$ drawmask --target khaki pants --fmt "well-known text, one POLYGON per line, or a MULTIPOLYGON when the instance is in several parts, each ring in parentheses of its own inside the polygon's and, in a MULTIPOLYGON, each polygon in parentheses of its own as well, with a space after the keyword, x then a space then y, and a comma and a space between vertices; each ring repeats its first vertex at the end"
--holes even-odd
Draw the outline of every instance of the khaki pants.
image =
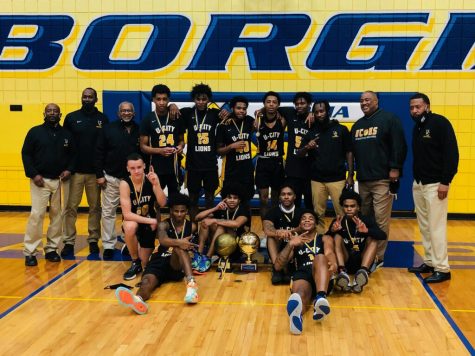
POLYGON ((97 184, 95 174, 86 174, 74 173, 69 180, 69 185, 65 184, 64 196, 66 203, 66 207, 64 213, 64 235, 63 242, 66 244, 70 244, 74 245, 77 233, 76 230, 77 210, 81 201, 84 189, 86 193, 87 202, 89 207, 88 228, 88 242, 97 242, 100 237, 100 219, 101 215, 100 198, 100 189, 97 184))
POLYGON ((424 261, 428 266, 432 266, 437 271, 447 273, 450 269, 448 259, 447 232, 447 224, 448 198, 441 200, 438 197, 438 189, 439 183, 429 184, 424 185, 419 183, 413 182, 413 195, 419 228, 422 236, 422 241, 425 253, 424 261))
POLYGON ((120 196, 119 187, 121 179, 108 175, 104 173, 104 177, 106 180, 106 188, 102 190, 101 196, 102 212, 102 240, 104 249, 114 249, 117 241, 115 232, 116 212, 120 202, 120 196))
POLYGON ((378 260, 384 260, 384 254, 386 250, 389 238, 389 228, 393 199, 393 195, 389 194, 389 179, 383 180, 362 182, 358 182, 358 187, 362 202, 361 210, 363 215, 374 215, 377 226, 387 234, 387 239, 385 240, 378 241, 378 247, 376 256, 378 260))
POLYGON ((343 214, 343 210, 339 203, 339 199, 346 182, 344 180, 333 182, 318 182, 311 180, 311 186, 313 206, 315 211, 319 217, 319 222, 317 228, 318 233, 322 234, 326 232, 324 220, 328 196, 330 195, 336 214, 342 216, 343 214))
POLYGON ((31 208, 31 212, 28 221, 26 231, 24 238, 24 256, 37 255, 38 248, 42 241, 43 225, 44 218, 48 204, 50 205, 49 214, 50 223, 46 234, 47 242, 44 248, 45 253, 56 251, 61 240, 61 197, 60 180, 43 178, 44 182, 44 187, 37 187, 30 178, 31 208))

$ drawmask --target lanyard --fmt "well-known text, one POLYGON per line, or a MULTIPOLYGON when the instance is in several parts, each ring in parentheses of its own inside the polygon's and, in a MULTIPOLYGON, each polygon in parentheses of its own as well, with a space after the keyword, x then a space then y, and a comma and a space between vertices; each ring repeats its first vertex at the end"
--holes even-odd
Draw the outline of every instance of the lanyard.
POLYGON ((244 118, 241 123, 241 128, 239 129, 234 119, 232 119, 232 121, 235 127, 239 133, 238 138, 238 139, 242 140, 243 139, 242 136, 244 122, 244 118))
POLYGON ((137 189, 136 191, 135 185, 133 181, 131 175, 130 177, 133 187, 135 196, 137 203, 137 214, 141 216, 140 201, 143 191, 143 188, 145 177, 143 174, 141 185, 140 192, 140 194, 137 194, 137 189))
POLYGON ((286 211, 280 203, 279 209, 283 212, 283 215, 289 223, 294 219, 295 209, 295 205, 290 209, 286 211), (291 218, 289 218, 287 214, 291 214, 291 218))
POLYGON ((345 225, 349 236, 355 250, 360 249, 356 243, 357 228, 355 225, 355 231, 354 236, 352 236, 348 225, 348 219, 349 218, 345 217, 345 225), (357 246, 358 248, 356 248, 357 246))
MULTIPOLYGON (((156 111, 154 111, 157 121, 157 123, 159 127, 161 133, 163 133, 162 128, 162 127, 159 116, 157 115, 156 111)), ((169 121, 169 112, 167 112, 166 123, 165 121, 165 126, 167 126, 169 121)))
POLYGON ((314 239, 313 248, 308 245, 306 241, 305 244, 312 252, 314 256, 316 253, 316 244, 318 233, 319 232, 317 232, 314 237, 314 239))
POLYGON ((173 220, 174 219, 170 218, 170 222, 172 226, 172 228, 174 232, 176 239, 183 239, 185 231, 186 223, 186 219, 184 222, 182 228, 182 232, 181 230, 180 237, 178 234, 175 225, 173 224, 173 220))
POLYGON ((226 210, 226 212, 227 220, 234 220, 236 215, 239 208, 239 205, 238 205, 235 210, 233 214, 231 219, 229 217, 229 210, 226 210))
POLYGON ((198 127, 198 131, 201 133, 203 125, 205 122, 207 114, 207 110, 206 109, 205 114, 201 122, 202 123, 199 123, 198 118, 198 113, 196 107, 195 109, 195 118, 196 124, 198 127))

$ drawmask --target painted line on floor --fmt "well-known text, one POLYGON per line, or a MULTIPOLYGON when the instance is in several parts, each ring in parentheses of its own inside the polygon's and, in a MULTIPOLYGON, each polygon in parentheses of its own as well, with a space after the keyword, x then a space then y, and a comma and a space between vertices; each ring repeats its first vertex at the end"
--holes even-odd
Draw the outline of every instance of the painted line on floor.
POLYGON ((33 298, 39 293, 48 287, 67 274, 78 266, 82 261, 79 261, 69 267, 61 273, 49 281, 44 284, 24 298, 4 312, 0 314, 0 319, 1 319, 9 314, 18 308, 25 303, 33 298))
POLYGON ((450 315, 441 302, 432 290, 427 283, 425 283, 421 275, 418 272, 416 275, 419 280, 424 288, 439 310, 445 318, 454 331, 468 351, 471 355, 475 355, 475 348, 471 345, 469 341, 455 322, 450 315))

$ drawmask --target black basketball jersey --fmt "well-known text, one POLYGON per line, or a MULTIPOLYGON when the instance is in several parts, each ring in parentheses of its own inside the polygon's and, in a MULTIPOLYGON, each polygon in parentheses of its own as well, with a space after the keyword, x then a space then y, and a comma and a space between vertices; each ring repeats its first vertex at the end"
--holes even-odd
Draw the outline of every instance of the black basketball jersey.
MULTIPOLYGON (((213 217, 217 219, 234 220, 238 218, 240 216, 244 216, 248 218, 248 222, 249 222, 251 217, 250 218, 249 212, 246 208, 245 210, 240 204, 232 213, 229 209, 223 210, 219 210, 213 213, 213 217)), ((237 229, 235 229, 236 233, 238 236, 245 232, 246 223, 242 225, 242 226, 237 229)))
POLYGON ((287 122, 288 140, 288 144, 285 169, 287 176, 291 177, 308 178, 309 169, 308 168, 308 157, 301 157, 297 156, 297 152, 303 147, 303 143, 304 137, 309 133, 309 126, 305 122, 306 117, 298 116, 296 110, 293 108, 287 108, 279 108, 279 110, 285 118, 287 122))
POLYGON ((141 191, 135 191, 134 186, 129 175, 124 180, 128 183, 130 190, 131 212, 140 215, 144 217, 152 218, 156 218, 156 212, 155 207, 156 203, 156 199, 155 195, 153 191, 153 187, 149 180, 144 176, 143 185, 141 191))
MULTIPOLYGON (((155 112, 149 112, 142 120, 140 124, 140 136, 149 136, 149 145, 155 148, 174 147, 178 146, 180 135, 184 134, 183 120, 179 119, 172 120, 167 115, 158 117, 155 112)), ((176 157, 176 155, 171 155, 166 157, 158 154, 153 154, 151 157, 151 162, 157 175, 171 174, 175 174, 180 157, 176 157)))
POLYGON ((284 129, 281 120, 276 119, 275 124, 270 128, 262 118, 261 123, 258 131, 256 134, 258 140, 259 150, 259 155, 263 157, 275 158, 279 158, 283 157, 284 153, 284 129))
POLYGON ((302 245, 294 248, 294 257, 296 269, 306 268, 311 267, 315 258, 317 254, 323 254, 323 242, 322 237, 324 235, 318 234, 313 240, 302 245))
MULTIPOLYGON (((168 218, 164 221, 168 223, 169 227, 167 230, 167 234, 170 239, 179 239, 190 236, 192 233, 192 224, 189 220, 185 220, 183 228, 180 232, 175 231, 175 227, 171 221, 171 218, 168 218)), ((173 251, 173 247, 167 247, 160 245, 157 250, 160 257, 166 258, 171 256, 173 251)))
POLYGON ((230 120, 232 122, 225 124, 221 124, 218 126, 217 137, 217 145, 223 144, 227 146, 237 141, 245 141, 247 146, 242 149, 236 150, 232 150, 225 155, 225 177, 238 175, 247 176, 249 172, 253 172, 252 156, 251 151, 251 134, 253 131, 254 118, 247 116, 241 121, 230 120))
POLYGON ((268 220, 273 222, 275 229, 279 229, 292 230, 290 229, 295 228, 299 225, 300 217, 301 213, 299 208, 295 207, 293 212, 289 213, 283 212, 280 207, 276 207, 269 210, 264 219, 264 220, 268 220))
POLYGON ((208 170, 215 170, 217 166, 216 139, 216 131, 219 121, 219 109, 209 108, 205 111, 200 112, 194 107, 192 108, 185 108, 181 109, 182 118, 187 131, 187 141, 186 168, 189 170, 203 171, 208 170))

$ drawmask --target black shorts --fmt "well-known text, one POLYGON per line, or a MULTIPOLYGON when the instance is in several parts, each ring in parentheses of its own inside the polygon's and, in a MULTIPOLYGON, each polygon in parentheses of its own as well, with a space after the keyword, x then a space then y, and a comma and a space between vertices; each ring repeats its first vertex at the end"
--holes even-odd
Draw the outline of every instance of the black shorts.
POLYGON ((156 231, 152 230, 149 224, 138 224, 138 227, 136 232, 136 236, 139 243, 141 247, 146 248, 151 248, 151 249, 155 248, 156 231))
MULTIPOLYGON (((317 292, 315 282, 312 273, 312 267, 306 267, 298 269, 292 273, 292 280, 291 284, 294 281, 300 280, 304 280, 310 283, 312 290, 312 298, 314 298, 315 297, 317 292)), ((334 284, 334 279, 330 279, 326 293, 330 294, 333 288, 334 284)))
POLYGON ((362 253, 359 251, 350 251, 348 259, 345 263, 345 267, 347 271, 347 273, 352 274, 356 273, 361 267, 362 259, 362 253))
POLYGON ((283 183, 285 175, 284 172, 283 160, 280 158, 264 158, 258 157, 255 170, 255 181, 257 189, 263 189, 271 187, 274 190, 279 190, 283 183))
POLYGON ((199 194, 202 187, 205 192, 210 192, 214 193, 219 185, 218 170, 210 170, 204 171, 188 170, 186 174, 186 184, 188 189, 190 193, 194 193, 199 194))
POLYGON ((182 185, 177 182, 177 177, 173 174, 164 174, 162 175, 158 175, 160 182, 161 187, 163 190, 166 186, 168 189, 168 195, 170 195, 170 193, 178 193, 179 191, 179 185, 182 185))
POLYGON ((170 263, 171 257, 161 257, 159 253, 153 253, 151 258, 147 264, 143 273, 143 276, 150 274, 154 275, 157 279, 158 283, 157 287, 166 282, 171 281, 179 281, 183 279, 185 275, 182 270, 174 270, 170 263))
POLYGON ((316 287, 312 272, 312 267, 303 267, 305 268, 300 268, 294 271, 291 278, 292 282, 299 280, 304 280, 310 283, 312 290, 312 298, 317 295, 316 294, 316 287))

